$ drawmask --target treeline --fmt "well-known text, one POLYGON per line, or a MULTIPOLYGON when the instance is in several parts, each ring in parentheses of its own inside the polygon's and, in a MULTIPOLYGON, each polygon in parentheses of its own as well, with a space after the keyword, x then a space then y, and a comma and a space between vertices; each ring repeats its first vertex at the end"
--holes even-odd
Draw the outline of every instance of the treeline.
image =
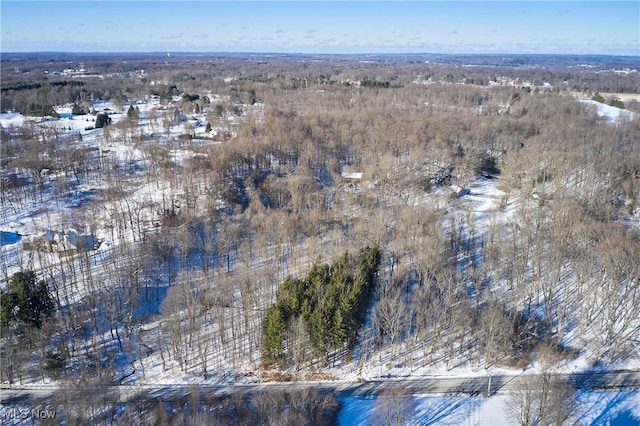
POLYGON ((364 317, 375 282, 375 277, 381 257, 381 250, 378 246, 362 248, 356 256, 346 253, 331 264, 314 264, 305 279, 287 278, 281 286, 276 302, 269 307, 263 321, 263 339, 262 358, 265 366, 284 365, 291 360, 298 365, 304 358, 305 349, 298 346, 308 333, 308 340, 318 354, 327 356, 330 351, 346 346, 351 347, 355 344, 358 328, 364 317))
POLYGON ((0 88, 0 91, 4 94, 10 91, 17 91, 39 89, 43 87, 49 86, 54 87, 64 87, 68 85, 74 87, 81 87, 85 85, 85 83, 81 81, 76 81, 60 80, 62 81, 38 82, 19 82, 8 85, 0 88))

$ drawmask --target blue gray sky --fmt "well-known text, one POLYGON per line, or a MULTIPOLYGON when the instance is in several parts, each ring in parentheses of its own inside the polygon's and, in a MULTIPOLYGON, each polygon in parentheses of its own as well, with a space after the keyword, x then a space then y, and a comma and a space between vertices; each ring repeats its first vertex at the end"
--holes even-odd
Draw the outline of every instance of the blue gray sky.
POLYGON ((335 1, 301 1, 285 2, 263 1, 119 1, 107 0, 85 1, 44 1, 40 2, 1 0, 1 52, 63 51, 72 52, 228 52, 339 53, 531 53, 640 55, 640 2, 636 1, 467 1, 335 1))

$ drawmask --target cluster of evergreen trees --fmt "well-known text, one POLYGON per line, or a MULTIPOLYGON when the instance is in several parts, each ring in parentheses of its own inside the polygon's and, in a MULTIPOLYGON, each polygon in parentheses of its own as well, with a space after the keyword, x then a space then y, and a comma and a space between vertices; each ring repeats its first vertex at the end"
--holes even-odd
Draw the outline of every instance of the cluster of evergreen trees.
POLYGON ((79 103, 74 103, 72 109, 72 114, 75 115, 85 115, 89 113, 89 110, 82 105, 78 104, 79 103))
POLYGON ((389 88, 392 86, 391 85, 389 81, 384 81, 370 80, 366 79, 361 81, 361 87, 382 88, 389 88))
POLYGON ((375 282, 375 277, 381 257, 381 250, 378 246, 370 247, 366 246, 356 255, 349 255, 347 252, 332 264, 315 263, 305 279, 288 278, 282 283, 276 302, 269 307, 263 320, 263 336, 262 359, 265 367, 287 364, 288 356, 284 342, 288 330, 300 317, 304 320, 310 343, 319 355, 326 355, 332 350, 347 346, 352 347, 355 342, 357 330, 364 317, 375 282))
POLYGON ((112 119, 110 118, 106 112, 100 112, 96 115, 95 128, 102 128, 111 124, 112 123, 112 119))
POLYGON ((625 105, 621 100, 614 97, 611 97, 608 102, 599 92, 596 92, 592 97, 591 99, 597 102, 610 105, 611 106, 622 109, 625 109, 625 105))
POLYGON ((194 102, 200 99, 200 96, 196 94, 194 94, 184 93, 182 96, 182 100, 188 102, 194 102))
POLYGON ((126 114, 128 119, 133 120, 138 120, 140 117, 140 112, 138 107, 135 107, 132 105, 131 104, 126 114))
POLYGON ((51 104, 43 104, 29 103, 20 108, 20 114, 27 116, 35 116, 39 117, 50 116, 56 118, 60 117, 51 104))

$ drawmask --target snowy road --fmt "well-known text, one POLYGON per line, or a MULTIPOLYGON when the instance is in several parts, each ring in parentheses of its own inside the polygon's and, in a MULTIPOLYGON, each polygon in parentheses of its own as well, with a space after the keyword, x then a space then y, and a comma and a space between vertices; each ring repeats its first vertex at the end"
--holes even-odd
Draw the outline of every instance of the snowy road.
MULTIPOLYGON (((209 396, 224 396, 236 393, 253 393, 263 391, 287 391, 314 388, 321 392, 334 392, 340 396, 352 396, 361 397, 378 395, 386 389, 400 387, 408 389, 414 395, 437 394, 486 394, 491 379, 491 394, 498 392, 507 393, 523 389, 527 384, 534 383, 539 376, 531 374, 513 376, 455 377, 392 378, 362 382, 290 382, 226 385, 184 385, 106 386, 102 388, 94 388, 95 395, 100 401, 119 402, 165 401, 188 396, 195 390, 209 396)), ((557 374, 557 379, 571 383, 576 389, 587 390, 640 390, 640 371, 612 371, 610 372, 592 372, 573 374, 557 374)), ((45 399, 51 397, 57 390, 56 386, 11 387, 3 385, 0 391, 0 404, 24 404, 36 399, 45 399)))

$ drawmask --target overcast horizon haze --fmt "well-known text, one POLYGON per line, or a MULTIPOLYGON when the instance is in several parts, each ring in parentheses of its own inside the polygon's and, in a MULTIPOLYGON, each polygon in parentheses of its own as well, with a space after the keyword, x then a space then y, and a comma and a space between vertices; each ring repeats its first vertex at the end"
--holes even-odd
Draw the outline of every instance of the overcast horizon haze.
POLYGON ((348 1, 332 2, 307 2, 240 1, 230 2, 198 1, 188 2, 166 1, 47 1, 39 2, 2 0, 1 6, 1 52, 113 52, 226 52, 319 53, 407 53, 566 54, 640 55, 640 1, 600 2, 592 1, 536 2, 517 1, 381 2, 348 1))

